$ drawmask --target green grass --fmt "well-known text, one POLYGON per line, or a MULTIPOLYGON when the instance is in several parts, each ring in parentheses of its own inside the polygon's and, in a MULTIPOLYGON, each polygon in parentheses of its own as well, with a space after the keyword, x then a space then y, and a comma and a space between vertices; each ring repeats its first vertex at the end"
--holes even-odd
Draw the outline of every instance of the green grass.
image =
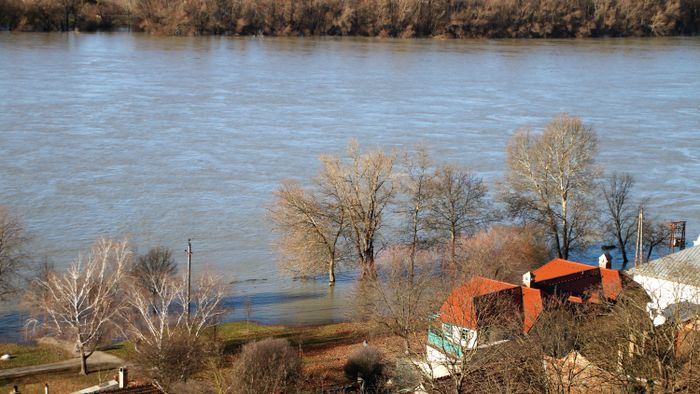
MULTIPOLYGON (((223 323, 212 329, 207 333, 223 343, 225 353, 236 353, 242 345, 248 342, 269 337, 286 338, 295 346, 310 347, 320 347, 356 341, 364 331, 360 325, 349 323, 343 323, 313 326, 300 326, 264 325, 259 323, 242 321, 238 322, 223 323)), ((131 362, 137 357, 132 344, 128 342, 120 342, 103 351, 131 362)))
POLYGON ((136 354, 132 344, 126 341, 125 341, 114 344, 108 348, 101 350, 104 352, 113 355, 122 359, 123 360, 130 361, 134 359, 136 354))
POLYGON ((225 352, 229 353, 234 352, 245 343, 251 341, 269 337, 286 338, 295 346, 300 345, 304 347, 321 347, 335 344, 351 342, 357 339, 363 331, 362 327, 352 323, 343 323, 313 326, 302 326, 296 327, 292 326, 264 325, 252 322, 233 322, 219 325, 216 330, 216 335, 225 345, 225 352))
POLYGON ((0 345, 0 355, 8 353, 14 357, 7 361, 0 361, 0 369, 5 369, 28 366, 36 365, 55 362, 69 359, 73 356, 68 352, 60 348, 54 346, 41 344, 37 345, 31 345, 9 344, 4 343, 0 345))
POLYGON ((79 369, 74 371, 49 374, 43 374, 5 380, 0 379, 0 393, 7 393, 11 392, 14 385, 17 385, 21 393, 44 393, 44 384, 49 383, 50 393, 69 393, 101 383, 106 382, 113 379, 115 371, 110 370, 99 372, 93 372, 86 376, 78 375, 79 369))

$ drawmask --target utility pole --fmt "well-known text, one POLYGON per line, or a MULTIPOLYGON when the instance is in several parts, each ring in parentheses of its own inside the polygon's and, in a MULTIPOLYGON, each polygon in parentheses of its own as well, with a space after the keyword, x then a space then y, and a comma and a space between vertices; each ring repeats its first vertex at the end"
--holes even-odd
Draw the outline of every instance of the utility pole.
POLYGON ((188 247, 186 251, 187 257, 187 316, 188 322, 190 317, 191 287, 191 272, 192 254, 192 250, 191 239, 188 239, 188 247))
POLYGON ((644 242, 643 238, 644 212, 643 208, 640 208, 639 212, 638 221, 637 236, 636 240, 635 253, 634 266, 636 267, 642 263, 644 258, 644 242))

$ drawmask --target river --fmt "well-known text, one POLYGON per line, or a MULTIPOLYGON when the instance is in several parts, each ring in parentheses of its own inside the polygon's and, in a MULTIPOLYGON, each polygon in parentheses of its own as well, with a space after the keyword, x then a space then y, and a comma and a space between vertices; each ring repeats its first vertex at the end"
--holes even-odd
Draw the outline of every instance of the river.
MULTIPOLYGON (((273 191, 284 178, 306 181, 317 172, 321 153, 341 153, 350 138, 357 138, 364 147, 407 148, 426 140, 434 157, 472 167, 491 185, 503 174, 505 142, 519 127, 540 127, 559 112, 578 115, 600 133, 601 146, 599 161, 607 170, 630 172, 636 177, 639 197, 650 198, 650 212, 661 219, 688 220, 688 239, 694 239, 700 231, 700 38, 562 40, 412 40, 315 38, 158 37, 126 33, 13 34, 0 32, 0 203, 19 213, 33 237, 32 252, 64 267, 100 235, 129 236, 141 252, 156 244, 171 247, 180 263, 184 263, 187 238, 193 238, 195 271, 211 270, 233 284, 230 304, 238 307, 232 318, 244 317, 243 299, 251 298, 252 319, 270 323, 301 324, 343 320, 351 310, 352 274, 345 274, 332 293, 324 281, 293 281, 277 270, 271 229, 264 216, 273 191)), ((14 301, 0 313, 0 341, 18 339, 21 323, 14 301)))

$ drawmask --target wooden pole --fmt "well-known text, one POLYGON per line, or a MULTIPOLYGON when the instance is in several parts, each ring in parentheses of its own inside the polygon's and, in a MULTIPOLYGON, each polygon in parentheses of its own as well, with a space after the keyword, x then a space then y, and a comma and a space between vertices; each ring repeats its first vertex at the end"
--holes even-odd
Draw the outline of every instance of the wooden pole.
POLYGON ((641 264, 644 258, 644 250, 643 246, 644 246, 643 236, 644 212, 642 207, 639 211, 638 221, 637 236, 635 250, 635 255, 634 266, 636 267, 641 264))
POLYGON ((191 272, 192 254, 192 250, 191 239, 188 239, 188 247, 186 251, 187 255, 187 318, 189 321, 190 315, 191 290, 191 272))

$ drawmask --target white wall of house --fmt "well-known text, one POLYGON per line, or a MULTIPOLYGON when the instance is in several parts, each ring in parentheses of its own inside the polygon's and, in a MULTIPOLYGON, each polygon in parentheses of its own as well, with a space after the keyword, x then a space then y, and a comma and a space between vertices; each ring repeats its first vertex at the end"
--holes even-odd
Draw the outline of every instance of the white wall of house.
POLYGON ((648 309, 653 318, 662 314, 670 305, 686 302, 700 305, 700 287, 648 276, 638 275, 634 275, 633 280, 641 285, 650 297, 651 301, 648 305, 648 309))
MULTIPOLYGON (((441 340, 445 341, 445 349, 441 349, 440 345, 434 343, 426 346, 426 355, 429 362, 442 362, 447 361, 449 356, 445 354, 451 350, 450 345, 463 352, 478 346, 478 335, 477 330, 464 328, 448 324, 442 324, 442 332, 437 333, 441 340)), ((455 355, 452 359, 459 356, 455 355)))
POLYGON ((435 348, 430 345, 426 345, 426 355, 428 363, 434 363, 439 364, 444 363, 448 361, 448 357, 441 351, 435 348))

